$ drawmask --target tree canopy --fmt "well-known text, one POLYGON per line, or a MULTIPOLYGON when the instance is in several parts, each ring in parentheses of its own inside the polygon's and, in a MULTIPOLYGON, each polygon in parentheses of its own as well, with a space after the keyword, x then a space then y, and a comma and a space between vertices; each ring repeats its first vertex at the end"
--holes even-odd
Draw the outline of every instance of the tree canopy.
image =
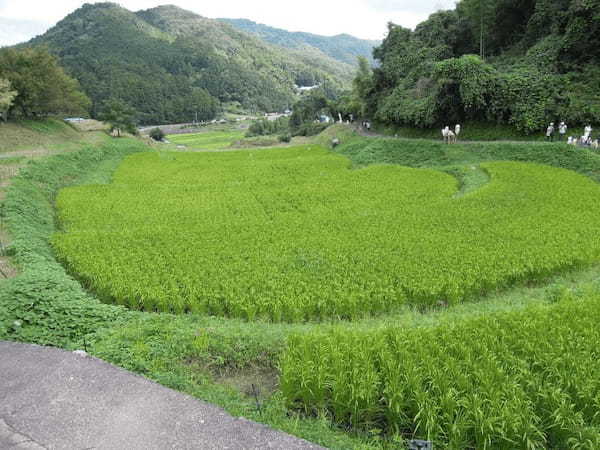
POLYGON ((121 100, 117 99, 110 99, 103 105, 103 109, 99 116, 101 120, 109 124, 111 133, 116 131, 119 138, 122 132, 127 132, 135 135, 137 132, 134 120, 135 114, 135 110, 121 100))
POLYGON ((9 116, 32 118, 55 114, 71 113, 82 114, 90 108, 90 100, 80 90, 79 83, 68 75, 59 64, 57 58, 49 53, 46 48, 32 48, 20 49, 9 48, 0 50, 0 78, 6 79, 17 93, 8 109, 9 116))
POLYGON ((573 125, 600 120, 600 0, 461 0, 455 10, 435 13, 413 31, 390 23, 387 37, 374 53, 380 65, 371 71, 362 66, 354 83, 353 95, 359 100, 356 111, 383 122, 420 127, 428 127, 472 119, 512 124, 521 131, 530 132, 542 129, 548 121, 565 119, 573 125))

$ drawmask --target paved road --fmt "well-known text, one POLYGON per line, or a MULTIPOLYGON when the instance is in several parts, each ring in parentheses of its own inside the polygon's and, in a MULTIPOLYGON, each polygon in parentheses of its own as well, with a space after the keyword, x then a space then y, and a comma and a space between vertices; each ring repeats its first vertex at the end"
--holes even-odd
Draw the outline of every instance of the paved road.
POLYGON ((233 449, 316 449, 320 447, 245 419, 232 417, 219 408, 157 384, 97 359, 56 349, 16 343, 0 342, 0 449, 70 449, 128 449, 233 449))

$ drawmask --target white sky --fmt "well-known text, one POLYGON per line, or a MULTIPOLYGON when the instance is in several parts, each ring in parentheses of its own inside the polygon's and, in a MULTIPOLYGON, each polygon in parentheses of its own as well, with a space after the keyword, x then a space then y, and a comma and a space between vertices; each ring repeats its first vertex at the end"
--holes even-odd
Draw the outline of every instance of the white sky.
MULTIPOLYGON (((412 28, 436 10, 453 8, 456 0, 306 0, 300 2, 280 0, 214 0, 210 1, 184 0, 116 0, 115 2, 132 11, 151 8, 163 4, 173 4, 209 18, 246 18, 257 22, 292 31, 304 31, 325 35, 332 35, 344 33, 367 39, 381 39, 385 36, 387 23, 391 21, 404 26, 412 28)), ((85 3, 98 3, 98 1, 64 0, 0 0, 0 46, 22 42, 43 32, 70 13, 85 3)))

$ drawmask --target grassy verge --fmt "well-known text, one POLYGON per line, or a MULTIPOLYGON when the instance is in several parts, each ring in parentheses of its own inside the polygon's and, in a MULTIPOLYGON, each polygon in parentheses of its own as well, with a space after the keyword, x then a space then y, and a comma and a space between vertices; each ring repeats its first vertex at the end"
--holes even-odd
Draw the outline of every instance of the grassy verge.
POLYGON ((48 119, 37 121, 29 120, 16 123, 11 122, 7 123, 0 123, 0 133, 3 137, 0 141, 0 153, 28 150, 45 150, 50 151, 58 149, 65 150, 71 150, 78 146, 89 138, 89 135, 84 135, 71 126, 59 119, 48 119))
POLYGON ((600 182, 600 152, 559 143, 474 142, 449 145, 431 140, 370 138, 361 137, 347 128, 336 126, 327 131, 328 138, 323 141, 329 143, 329 137, 338 136, 342 136, 340 146, 334 150, 348 157, 356 167, 363 167, 374 164, 396 164, 417 168, 434 168, 443 169, 449 167, 475 165, 489 161, 517 161, 538 163, 571 170, 580 173, 600 182))

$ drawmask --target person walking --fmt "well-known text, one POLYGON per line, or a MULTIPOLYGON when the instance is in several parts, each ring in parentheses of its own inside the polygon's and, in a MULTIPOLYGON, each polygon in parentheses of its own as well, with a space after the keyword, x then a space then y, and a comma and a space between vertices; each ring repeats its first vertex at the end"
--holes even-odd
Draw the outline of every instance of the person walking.
POLYGON ((553 142, 555 129, 554 126, 554 122, 550 123, 550 124, 547 129, 546 136, 546 140, 552 142, 553 142))
POLYGON ((456 124, 455 128, 455 132, 454 132, 456 140, 458 140, 461 132, 461 126, 460 124, 456 124))
POLYGON ((565 122, 564 121, 561 121, 560 125, 559 123, 559 139, 561 142, 565 138, 568 128, 565 122))
POLYGON ((584 136, 586 137, 586 141, 590 137, 593 129, 592 130, 591 124, 588 124, 584 129, 584 136))

